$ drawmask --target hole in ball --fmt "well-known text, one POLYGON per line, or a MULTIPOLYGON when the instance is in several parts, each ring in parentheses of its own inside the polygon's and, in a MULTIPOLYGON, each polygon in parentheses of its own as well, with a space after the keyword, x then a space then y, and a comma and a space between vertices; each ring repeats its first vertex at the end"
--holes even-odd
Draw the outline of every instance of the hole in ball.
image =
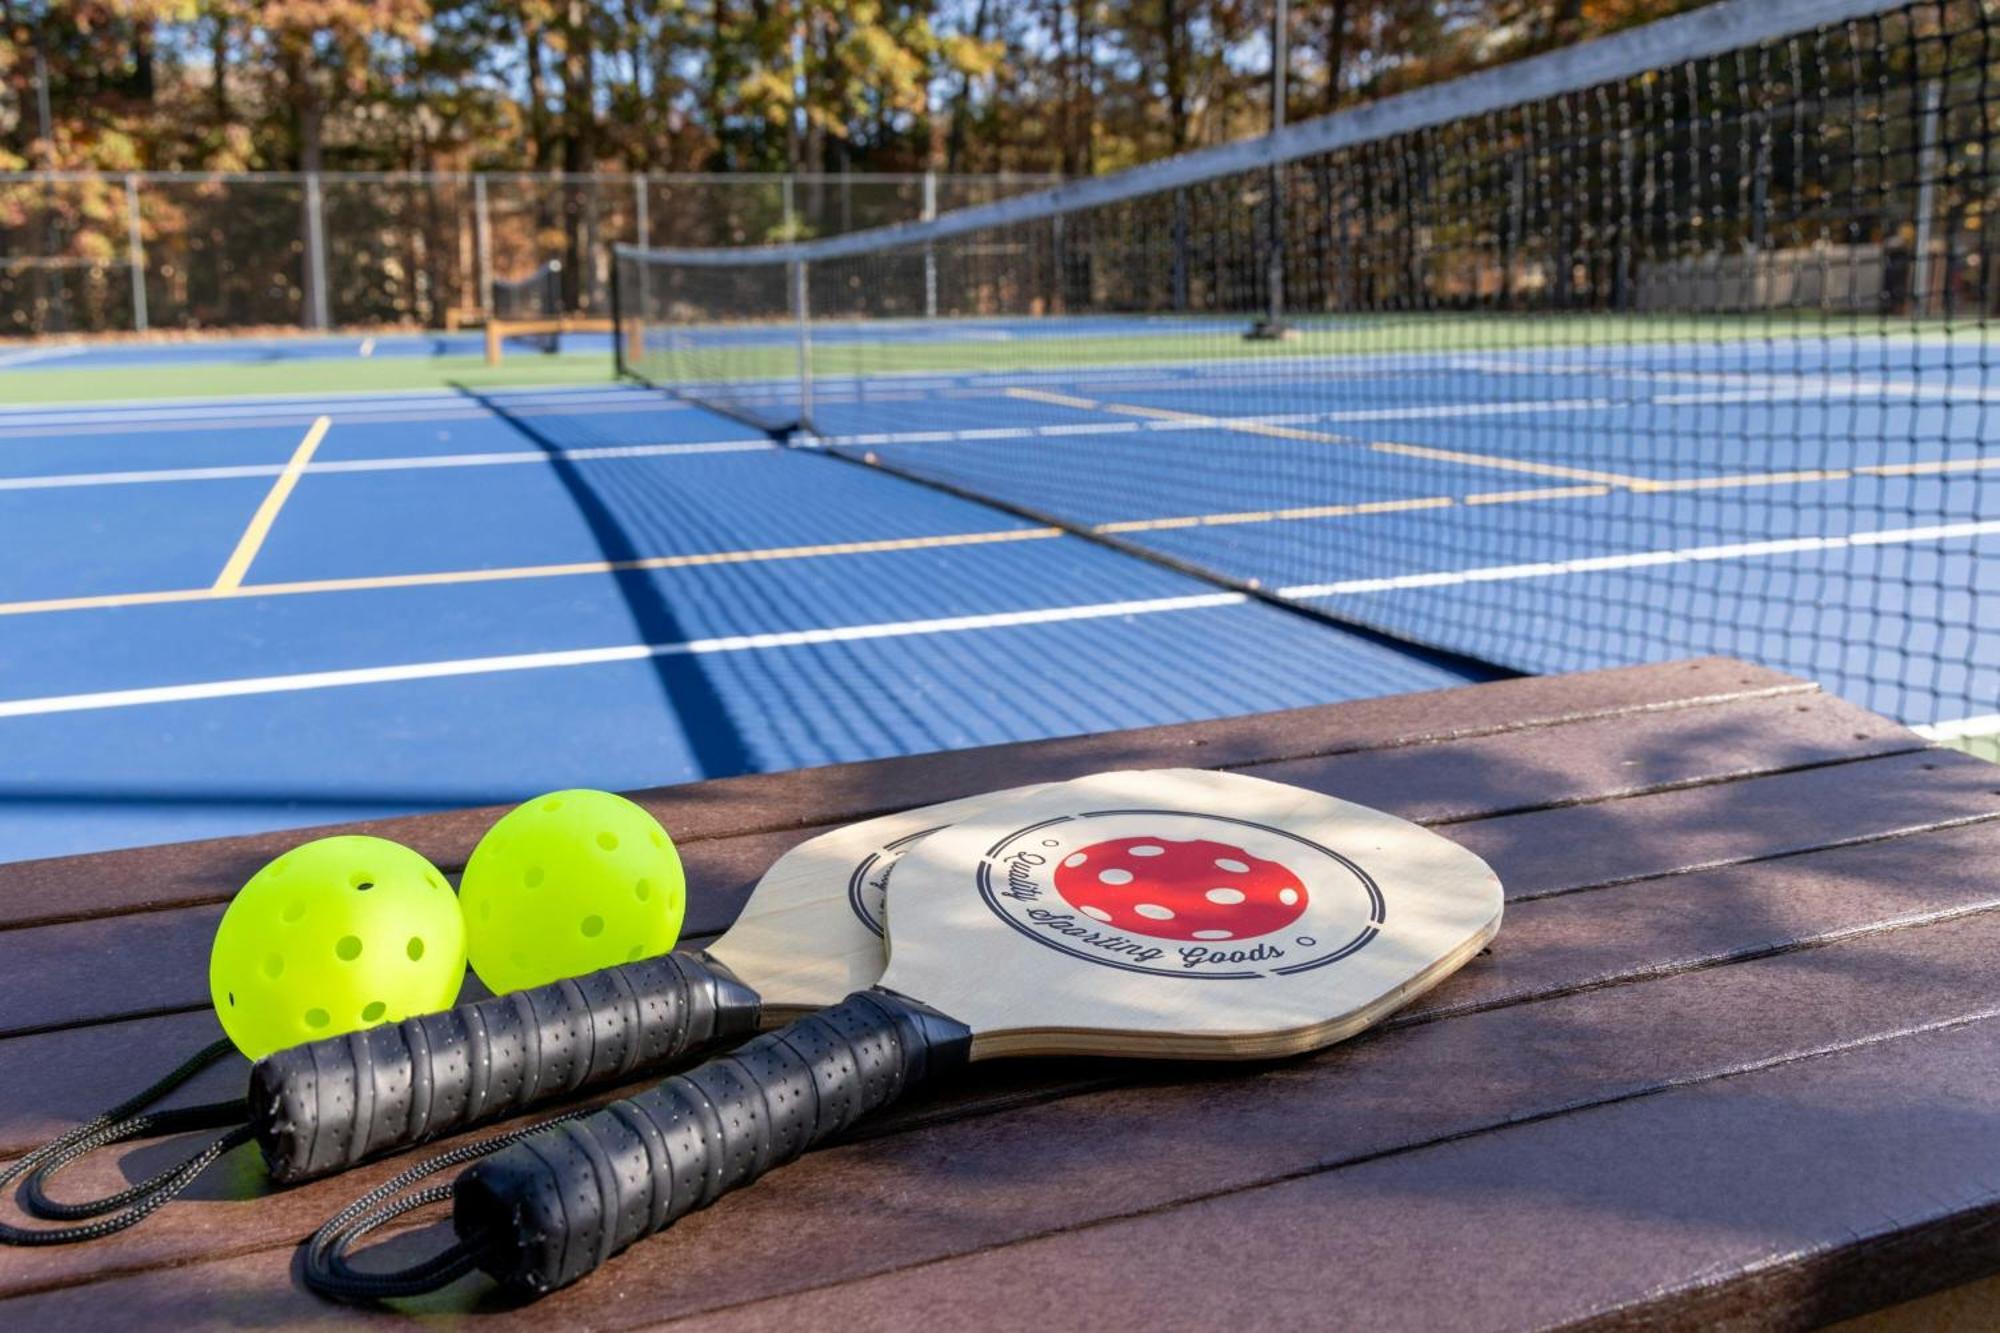
POLYGON ((386 1003, 377 999, 365 1006, 361 1012, 362 1022, 373 1023, 379 1021, 386 1012, 386 1003))
POLYGON ((618 846, 619 842, 615 835, 606 831, 597 833, 595 840, 598 846, 607 851, 615 850, 618 846))
POLYGON ((602 917, 594 914, 584 917, 581 923, 581 931, 584 936, 594 938, 603 932, 605 923, 602 917))
POLYGON ((236 1004, 236 1000, 232 991, 227 994, 227 1002, 229 1006, 233 1008, 236 1004))
POLYGON ((371 873, 363 872, 355 876, 351 882, 353 888, 357 891, 364 892, 372 890, 375 886, 375 878, 371 873))
POLYGON ((406 954, 411 961, 418 961, 423 957, 425 950, 424 941, 419 937, 410 937, 406 947, 406 954))
POLYGON ((636 898, 641 901, 645 901, 651 896, 651 885, 647 879, 641 878, 633 885, 636 898))
POLYGON ((362 942, 357 936, 349 935, 338 940, 335 946, 335 950, 337 957, 344 961, 352 961, 360 956, 362 949, 362 942))
POLYGON ((273 953, 266 957, 263 963, 263 972, 268 978, 276 979, 282 975, 285 965, 282 955, 273 953))
POLYGON ((524 884, 530 888, 539 886, 545 878, 545 870, 538 865, 527 869, 523 876, 524 884))
POLYGON ((626 956, 626 963, 639 961, 644 954, 644 948, 640 945, 634 945, 629 950, 626 956))
POLYGON ((330 1016, 326 1010, 321 1008, 313 1008, 306 1011, 304 1015, 304 1022, 309 1028, 318 1029, 328 1026, 330 1022, 330 1016))
POLYGON ((442 877, 435 872, 426 872, 425 877, 427 882, 435 889, 442 890, 447 887, 442 877))
POLYGON ((302 919, 306 912, 306 903, 302 900, 295 900, 287 905, 282 914, 282 919, 288 923, 294 923, 302 919))
POLYGON ((664 848, 666 841, 664 834, 660 831, 656 829, 649 832, 649 839, 652 845, 656 848, 664 848))
POLYGON ((552 812, 558 810, 561 805, 560 800, 554 799, 550 799, 543 802, 540 808, 546 812, 552 812))

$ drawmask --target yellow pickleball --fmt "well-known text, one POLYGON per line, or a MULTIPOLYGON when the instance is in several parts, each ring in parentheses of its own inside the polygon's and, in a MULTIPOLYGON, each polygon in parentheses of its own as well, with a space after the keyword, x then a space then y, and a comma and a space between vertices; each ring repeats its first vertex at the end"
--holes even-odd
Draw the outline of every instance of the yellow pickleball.
POLYGON ((530 987, 667 952, 678 939, 685 908, 685 878, 674 843, 651 815, 629 800, 608 792, 574 789, 549 793, 524 803, 497 821, 474 850, 461 877, 460 900, 466 921, 468 956, 474 972, 496 994, 530 987))
POLYGON ((218 927, 211 951, 209 977, 213 1003, 227 1036, 253 1060, 285 1047, 451 1007, 465 979, 466 934, 457 899, 442 874, 417 852, 385 839, 351 835, 319 839, 294 848, 258 871, 233 898, 218 927))

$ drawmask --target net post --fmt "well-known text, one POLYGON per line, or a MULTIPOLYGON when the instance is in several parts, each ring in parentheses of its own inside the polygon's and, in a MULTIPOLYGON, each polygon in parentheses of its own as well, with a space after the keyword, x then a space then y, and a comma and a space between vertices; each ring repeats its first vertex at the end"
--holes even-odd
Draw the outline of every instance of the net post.
POLYGON ((1174 190, 1172 244, 1173 249, 1172 288, 1173 309, 1177 313, 1184 313, 1189 309, 1190 289, 1189 217, 1188 193, 1184 188, 1174 190))
POLYGON ((305 184, 306 201, 305 221, 309 292, 308 321, 310 327, 324 329, 329 326, 329 308, 327 292, 327 272, 322 185, 320 172, 306 173, 305 184))
POLYGON ((627 376, 626 335, 623 318, 622 277, 625 262, 615 247, 612 254, 610 274, 610 297, 614 376, 621 379, 627 376))
MULTIPOLYGON (((927 243, 924 249, 925 294, 925 308, 926 318, 933 319, 937 318, 937 276, 935 244, 927 243)), ((923 196, 921 220, 930 221, 937 216, 937 176, 935 170, 925 170, 923 177, 923 196)))
POLYGON ((474 176, 476 277, 480 309, 490 317, 493 306, 493 282, 490 217, 486 177, 482 174, 474 176))
POLYGON ((793 264, 793 303, 798 335, 798 372, 800 387, 799 412, 799 424, 801 428, 811 431, 812 411, 810 316, 808 277, 808 266, 804 261, 793 264))
MULTIPOLYGON (((1266 303, 1265 313, 1244 335, 1251 340, 1281 340, 1289 334, 1284 322, 1284 233, 1285 223, 1283 163, 1274 163, 1269 167, 1265 265, 1266 303)), ((1271 134, 1276 135, 1284 129, 1287 108, 1288 36, 1288 0, 1275 0, 1272 22, 1271 134)))
POLYGON ((132 313, 135 332, 145 332, 148 328, 148 309, 145 285, 145 260, 140 207, 138 179, 136 173, 127 173, 123 179, 127 218, 128 264, 132 289, 132 313))
POLYGON ((1924 84, 1919 154, 1917 168, 1919 176, 1916 205, 1911 312, 1915 318, 1924 318, 1932 313, 1931 288, 1931 260, 1939 150, 1940 116, 1942 81, 1933 77, 1924 84))

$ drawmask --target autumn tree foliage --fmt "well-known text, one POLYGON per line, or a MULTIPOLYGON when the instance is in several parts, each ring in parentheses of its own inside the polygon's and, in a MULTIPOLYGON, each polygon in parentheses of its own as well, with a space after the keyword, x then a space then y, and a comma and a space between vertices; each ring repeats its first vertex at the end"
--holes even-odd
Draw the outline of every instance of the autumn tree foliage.
MULTIPOLYGON (((0 0, 0 169, 437 170, 939 170, 1096 173, 1258 131, 1269 121, 1269 0, 448 0, 0 0)), ((1295 0, 1291 17, 1291 119, 1310 115, 1697 6, 1700 0, 1295 0)))

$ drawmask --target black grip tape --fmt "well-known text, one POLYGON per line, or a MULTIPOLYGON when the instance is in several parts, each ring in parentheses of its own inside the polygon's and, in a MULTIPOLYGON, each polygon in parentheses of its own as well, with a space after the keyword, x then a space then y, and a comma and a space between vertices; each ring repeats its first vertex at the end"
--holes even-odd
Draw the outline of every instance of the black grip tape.
POLYGON ((572 1283, 632 1244, 809 1148, 931 1078, 965 1064, 972 1035, 964 1025, 905 997, 876 988, 754 1040, 734 1052, 580 1118, 548 1126, 497 1152, 464 1174, 454 1188, 454 1222, 461 1239, 481 1251, 480 1267, 515 1295, 538 1295, 572 1283))
POLYGON ((757 1029, 762 1004, 756 993, 703 954, 670 953, 567 980, 280 1051, 256 1063, 250 1075, 250 1121, 271 1177, 282 1184, 315 1178, 450 1131, 511 1115, 539 1103, 671 1064, 698 1052, 745 1038, 757 1029))

